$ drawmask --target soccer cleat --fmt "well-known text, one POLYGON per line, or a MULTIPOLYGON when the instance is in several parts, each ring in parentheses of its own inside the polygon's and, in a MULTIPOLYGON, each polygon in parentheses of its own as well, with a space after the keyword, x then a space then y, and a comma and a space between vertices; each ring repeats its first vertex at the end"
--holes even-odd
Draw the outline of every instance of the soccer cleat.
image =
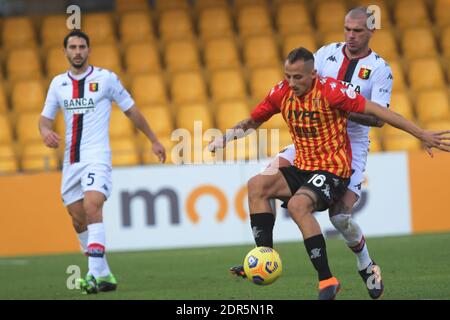
POLYGON ((365 284, 368 291, 369 295, 372 299, 379 299, 382 295, 384 291, 384 287, 381 275, 381 269, 372 259, 372 263, 365 269, 358 271, 363 280, 365 284))
POLYGON ((96 279, 98 290, 99 291, 104 292, 113 291, 117 289, 117 281, 112 273, 111 272, 108 276, 104 277, 99 277, 96 279))
POLYGON ((95 279, 92 275, 88 274, 85 279, 79 279, 77 280, 79 287, 83 294, 96 294, 98 291, 97 284, 95 279))
POLYGON ((239 277, 242 277, 243 279, 247 278, 247 277, 244 270, 244 266, 242 265, 237 265, 239 266, 234 266, 229 269, 229 271, 230 273, 239 277))
POLYGON ((334 300, 337 294, 340 290, 340 284, 338 280, 334 277, 328 279, 320 281, 319 284, 319 293, 318 300, 334 300))

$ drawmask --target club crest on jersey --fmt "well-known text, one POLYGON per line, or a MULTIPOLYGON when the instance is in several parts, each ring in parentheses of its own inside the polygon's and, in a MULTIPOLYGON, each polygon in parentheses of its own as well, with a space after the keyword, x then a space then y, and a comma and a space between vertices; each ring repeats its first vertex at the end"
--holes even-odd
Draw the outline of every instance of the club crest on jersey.
POLYGON ((364 66, 360 69, 358 76, 362 79, 365 80, 369 79, 372 70, 368 67, 364 66))
POLYGON ((98 82, 90 82, 89 85, 89 91, 92 92, 97 92, 98 90, 98 82))

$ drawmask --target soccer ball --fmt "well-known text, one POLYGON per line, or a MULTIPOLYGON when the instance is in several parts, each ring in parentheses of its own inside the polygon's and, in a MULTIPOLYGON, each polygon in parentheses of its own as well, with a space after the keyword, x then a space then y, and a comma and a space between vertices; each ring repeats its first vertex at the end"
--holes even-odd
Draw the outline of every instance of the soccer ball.
POLYGON ((249 252, 246 256, 244 260, 244 270, 248 280, 258 285, 268 285, 273 283, 281 276, 282 272, 282 263, 279 254, 273 249, 269 247, 256 247, 249 252))

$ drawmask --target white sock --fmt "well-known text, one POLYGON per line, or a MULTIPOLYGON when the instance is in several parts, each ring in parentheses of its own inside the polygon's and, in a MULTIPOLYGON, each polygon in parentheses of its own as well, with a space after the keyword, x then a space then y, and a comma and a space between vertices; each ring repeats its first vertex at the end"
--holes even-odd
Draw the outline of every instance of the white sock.
POLYGON ((104 223, 95 223, 88 225, 89 236, 88 234, 88 252, 89 256, 88 259, 89 273, 96 277, 104 277, 110 274, 110 270, 105 256, 105 245, 106 241, 104 223))
POLYGON ((346 242, 348 247, 354 252, 357 258, 357 266, 359 271, 360 271, 366 268, 371 264, 372 260, 370 257, 365 240, 365 239, 359 226, 352 218, 351 214, 346 214, 342 213, 331 217, 330 219, 332 223, 335 227, 342 235, 346 242))
POLYGON ((81 233, 77 233, 78 240, 79 240, 81 251, 85 254, 87 253, 88 241, 88 230, 82 232, 81 233))

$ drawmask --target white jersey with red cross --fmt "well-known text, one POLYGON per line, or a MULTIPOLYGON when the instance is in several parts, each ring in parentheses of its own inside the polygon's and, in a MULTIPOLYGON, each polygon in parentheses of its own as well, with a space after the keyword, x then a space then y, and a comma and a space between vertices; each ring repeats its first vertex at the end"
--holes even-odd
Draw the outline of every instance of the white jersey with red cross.
POLYGON ((74 76, 68 72, 55 76, 50 85, 44 107, 41 116, 54 120, 59 108, 63 111, 66 126, 65 137, 66 145, 64 161, 64 166, 79 162, 102 163, 111 165, 111 152, 109 142, 109 124, 112 102, 115 101, 122 111, 126 111, 134 105, 134 101, 121 83, 117 75, 108 70, 96 67, 89 66, 87 71, 81 75, 74 76))

